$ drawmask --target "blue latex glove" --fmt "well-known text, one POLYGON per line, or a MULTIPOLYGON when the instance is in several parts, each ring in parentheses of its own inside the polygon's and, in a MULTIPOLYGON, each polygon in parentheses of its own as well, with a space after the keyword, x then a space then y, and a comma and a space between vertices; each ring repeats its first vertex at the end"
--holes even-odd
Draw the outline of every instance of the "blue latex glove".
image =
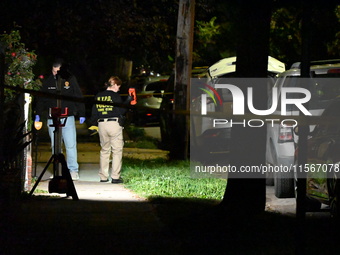
POLYGON ((84 117, 80 117, 79 119, 79 123, 82 124, 85 122, 86 118, 84 117))
POLYGON ((39 115, 35 115, 35 122, 40 122, 40 116, 39 115))

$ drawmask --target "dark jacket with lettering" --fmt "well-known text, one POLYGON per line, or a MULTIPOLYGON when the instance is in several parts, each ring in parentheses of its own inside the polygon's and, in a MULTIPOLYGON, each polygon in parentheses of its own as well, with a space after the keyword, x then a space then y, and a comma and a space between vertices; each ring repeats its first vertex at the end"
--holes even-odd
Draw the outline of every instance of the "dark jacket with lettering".
MULTIPOLYGON (((56 76, 50 75, 43 83, 42 87, 40 91, 53 94, 78 98, 83 98, 83 96, 79 86, 76 78, 72 75, 66 79, 60 78, 60 87, 58 92, 58 84, 56 76)), ((84 103, 80 102, 73 101, 71 100, 61 99, 61 103, 62 113, 65 113, 64 108, 68 107, 68 116, 74 116, 85 117, 85 107, 84 103)), ((40 96, 37 99, 36 110, 36 114, 41 116, 46 113, 49 114, 49 109, 53 107, 57 107, 57 98, 40 96)))
MULTIPOLYGON (((113 105, 105 104, 95 104, 92 108, 91 123, 96 126, 97 124, 98 119, 103 118, 110 118, 119 117, 125 114, 127 110, 126 108, 121 107, 113 105)), ((95 96, 95 100, 97 101, 106 102, 110 103, 123 104, 123 101, 119 93, 110 90, 106 90, 101 92, 100 92, 95 96)))

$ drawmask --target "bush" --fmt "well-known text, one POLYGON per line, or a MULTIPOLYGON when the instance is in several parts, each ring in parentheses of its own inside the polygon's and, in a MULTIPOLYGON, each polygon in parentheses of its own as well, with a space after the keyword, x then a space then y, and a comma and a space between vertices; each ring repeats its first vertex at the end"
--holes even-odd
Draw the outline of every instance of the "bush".
POLYGON ((133 126, 129 126, 125 128, 125 129, 128 139, 129 140, 125 141, 125 145, 123 145, 127 148, 138 148, 153 149, 157 149, 158 147, 159 141, 155 138, 147 136, 146 135, 144 129, 133 126))

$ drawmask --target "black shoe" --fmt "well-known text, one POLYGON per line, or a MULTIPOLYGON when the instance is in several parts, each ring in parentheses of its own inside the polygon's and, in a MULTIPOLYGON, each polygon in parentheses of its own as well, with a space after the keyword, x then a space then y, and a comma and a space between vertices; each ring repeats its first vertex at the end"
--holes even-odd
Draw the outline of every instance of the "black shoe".
POLYGON ((108 182, 110 180, 108 179, 104 180, 100 180, 100 182, 108 182))
POLYGON ((116 184, 123 183, 123 180, 121 179, 112 179, 111 183, 116 184))

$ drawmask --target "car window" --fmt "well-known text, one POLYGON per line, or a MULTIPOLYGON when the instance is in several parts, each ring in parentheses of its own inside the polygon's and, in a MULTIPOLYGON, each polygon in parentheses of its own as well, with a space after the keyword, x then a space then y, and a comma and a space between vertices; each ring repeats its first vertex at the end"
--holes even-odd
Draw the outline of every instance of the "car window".
POLYGON ((169 93, 173 93, 174 92, 174 88, 175 76, 173 73, 169 78, 167 82, 166 83, 166 87, 165 92, 169 93))
POLYGON ((334 101, 325 111, 322 116, 327 118, 326 119, 322 119, 316 128, 316 133, 315 131, 316 136, 322 136, 340 134, 340 120, 339 116, 340 106, 340 101, 334 101))
MULTIPOLYGON (((277 107, 277 110, 281 110, 281 89, 282 87, 289 88, 296 87, 300 86, 299 81, 299 77, 293 76, 287 76, 284 81, 281 88, 278 88, 280 91, 279 95, 280 94, 277 107)), ((286 95, 287 99, 294 99, 299 98, 300 94, 296 93, 287 93, 286 95)), ((289 104, 286 106, 286 110, 289 111, 296 111, 300 110, 295 106, 297 105, 289 104)))
POLYGON ((340 79, 334 78, 314 78, 315 89, 315 93, 319 100, 330 100, 340 95, 340 82, 339 84, 340 79))
MULTIPOLYGON (((340 87, 339 78, 328 78, 329 76, 327 73, 322 75, 314 75, 314 77, 310 79, 302 79, 297 76, 287 76, 283 83, 283 87, 301 87, 304 85, 300 82, 308 82, 307 86, 309 91, 311 92, 311 99, 309 102, 308 109, 310 110, 321 109, 325 109, 330 102, 332 100, 338 96, 340 96, 340 87)), ((292 99, 299 98, 300 94, 298 93, 287 93, 287 98, 292 99)), ((295 105, 289 104, 287 106, 287 111, 298 111, 298 109, 295 105)), ((281 98, 280 96, 277 109, 280 110, 281 104, 281 98)))
POLYGON ((129 86, 134 88, 138 91, 141 91, 144 83, 145 83, 146 79, 146 77, 133 77, 130 82, 129 86))
POLYGON ((149 91, 164 90, 166 87, 166 81, 157 81, 159 82, 154 82, 147 85, 146 86, 145 91, 149 91))

